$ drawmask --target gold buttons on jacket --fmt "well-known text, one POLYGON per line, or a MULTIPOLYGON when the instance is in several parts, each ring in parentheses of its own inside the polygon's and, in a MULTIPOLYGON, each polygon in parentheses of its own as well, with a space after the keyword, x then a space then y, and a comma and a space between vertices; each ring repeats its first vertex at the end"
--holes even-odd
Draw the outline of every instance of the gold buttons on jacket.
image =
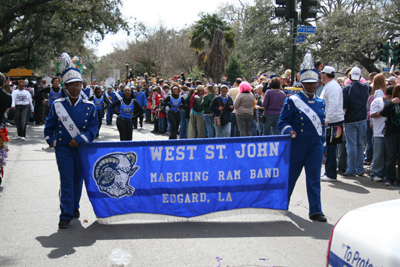
POLYGON ((87 110, 91 109, 89 108, 88 106, 87 110))
POLYGON ((87 122, 87 120, 84 121, 87 122))
POLYGON ((303 112, 299 111, 300 114, 303 112))
POLYGON ((84 129, 87 127, 83 126, 84 129))
POLYGON ((303 120, 303 117, 301 117, 301 120, 303 120))
POLYGON ((59 141, 61 141, 61 138, 59 138, 59 141))
POLYGON ((86 117, 87 116, 90 114, 86 113, 86 117))
POLYGON ((60 135, 62 132, 63 131, 59 131, 60 135))
POLYGON ((303 129, 301 129, 301 132, 303 132, 303 129))

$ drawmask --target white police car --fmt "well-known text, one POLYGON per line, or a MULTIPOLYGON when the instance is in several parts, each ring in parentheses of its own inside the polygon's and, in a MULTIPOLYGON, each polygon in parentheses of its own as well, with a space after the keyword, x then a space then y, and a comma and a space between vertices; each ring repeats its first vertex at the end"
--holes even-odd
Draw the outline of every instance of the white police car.
POLYGON ((340 219, 332 229, 327 256, 326 266, 341 267, 347 266, 356 267, 400 267, 400 200, 393 200, 391 201, 381 202, 356 209, 349 212, 340 219))

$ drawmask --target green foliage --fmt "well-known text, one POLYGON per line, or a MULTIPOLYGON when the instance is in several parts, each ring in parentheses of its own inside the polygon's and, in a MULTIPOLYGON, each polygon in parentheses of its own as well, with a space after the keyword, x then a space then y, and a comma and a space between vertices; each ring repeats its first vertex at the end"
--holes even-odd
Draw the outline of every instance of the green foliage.
POLYGON ((0 15, 0 71, 5 72, 12 68, 22 67, 33 68, 45 65, 65 51, 73 56, 88 52, 84 45, 86 41, 95 43, 103 39, 106 34, 115 33, 121 29, 129 32, 128 22, 122 17, 120 10, 121 0, 105 0, 101 1, 91 0, 73 0, 67 1, 45 0, 21 0, 17 1, 3 0, 0 15))
POLYGON ((317 22, 317 32, 315 36, 309 36, 309 41, 312 45, 313 54, 318 54, 326 64, 334 64, 337 66, 350 66, 354 64, 358 64, 366 68, 369 72, 378 70, 374 64, 379 60, 379 50, 380 44, 398 35, 400 30, 399 24, 388 23, 387 20, 392 16, 393 12, 382 6, 383 1, 359 1, 358 3, 350 2, 344 3, 341 7, 332 8, 326 11, 317 22))
POLYGON ((226 69, 225 73, 227 77, 227 81, 229 81, 232 85, 238 77, 242 77, 244 73, 243 69, 243 65, 240 61, 236 56, 232 56, 230 59, 226 69))
POLYGON ((203 51, 206 47, 206 45, 210 45, 214 37, 215 30, 219 29, 224 32, 224 37, 228 48, 230 49, 235 47, 234 37, 235 37, 234 33, 232 32, 232 28, 225 22, 219 18, 217 14, 208 14, 200 13, 200 19, 193 25, 191 33, 189 38, 191 42, 189 46, 199 51, 203 51))
MULTIPOLYGON (((259 73, 266 72, 270 72, 283 73, 285 69, 291 68, 292 44, 291 25, 283 19, 277 19, 275 16, 275 6, 272 0, 256 0, 254 6, 246 6, 244 10, 243 28, 240 40, 238 40, 238 50, 236 52, 242 62, 246 71, 245 76, 250 78, 259 73)), ((297 50, 296 66, 297 70, 306 51, 300 45, 297 50)))
POLYGON ((190 34, 190 47, 195 49, 199 69, 204 70, 206 75, 212 78, 217 82, 221 79, 221 75, 225 69, 225 64, 228 60, 231 51, 235 46, 235 35, 232 28, 216 14, 206 14, 200 13, 201 18, 192 26, 192 30, 190 34))
POLYGON ((192 71, 188 73, 187 77, 189 78, 196 79, 200 79, 201 77, 202 72, 201 71, 197 66, 195 67, 191 70, 192 71))

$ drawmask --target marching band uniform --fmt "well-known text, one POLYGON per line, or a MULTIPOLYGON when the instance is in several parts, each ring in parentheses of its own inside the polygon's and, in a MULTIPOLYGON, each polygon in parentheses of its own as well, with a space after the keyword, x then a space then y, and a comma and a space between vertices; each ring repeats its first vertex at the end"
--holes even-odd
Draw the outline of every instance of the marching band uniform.
MULTIPOLYGON (((307 193, 309 204, 309 215, 311 220, 326 221, 326 219, 322 212, 320 192, 320 184, 321 168, 323 156, 326 151, 325 132, 325 102, 314 94, 312 98, 303 91, 300 93, 289 97, 285 99, 278 123, 278 127, 282 134, 288 134, 294 130, 297 136, 292 139, 291 146, 289 174, 288 197, 290 202, 291 194, 304 166, 306 174, 307 193)), ((303 70, 301 74, 301 83, 313 83, 318 81, 318 71, 311 69, 303 70)))
MULTIPOLYGON (((114 103, 123 99, 124 95, 123 97, 123 88, 121 85, 122 89, 115 92, 113 99, 113 103, 114 103)), ((120 106, 116 106, 115 108, 119 113, 120 109, 120 106)), ((113 110, 114 112, 114 107, 113 110)))
POLYGON ((92 88, 88 85, 84 88, 82 88, 81 93, 82 98, 87 99, 85 100, 89 100, 93 95, 93 91, 92 88))
POLYGON ((177 89, 178 93, 176 94, 171 93, 162 103, 161 106, 166 106, 170 107, 169 111, 168 112, 168 121, 170 122, 171 126, 171 135, 170 135, 169 139, 177 139, 177 133, 181 118, 181 114, 180 109, 186 110, 187 108, 186 102, 184 98, 183 97, 179 95, 179 88, 178 86, 173 86, 172 90, 177 89))
MULTIPOLYGON (((91 102, 80 97, 76 101, 74 106, 69 97, 56 100, 52 106, 44 128, 45 138, 46 142, 51 146, 55 147, 55 151, 57 163, 60 174, 60 208, 61 210, 59 228, 67 228, 71 219, 79 217, 79 203, 81 195, 83 179, 78 167, 77 156, 79 145, 88 142, 92 142, 97 133, 98 125, 98 119, 95 105, 91 102), (70 143, 73 139, 79 144, 78 147, 71 146, 70 143)), ((78 81, 82 81, 79 70, 75 68, 70 67, 64 71, 62 76, 65 84, 78 81)), ((67 53, 63 52, 62 61, 65 53, 71 61, 67 53)))
MULTIPOLYGON (((136 110, 139 115, 144 113, 144 111, 140 104, 134 99, 132 97, 128 99, 124 97, 122 99, 115 102, 110 106, 115 109, 119 106, 119 111, 117 110, 118 117, 116 122, 118 130, 120 134, 120 141, 132 141, 132 120, 133 114, 136 110)), ((125 87, 129 89, 129 87, 125 87)))
POLYGON ((104 95, 107 99, 109 106, 107 108, 107 114, 106 119, 107 125, 112 125, 112 118, 114 113, 112 108, 111 107, 114 101, 113 100, 115 96, 115 93, 113 91, 109 92, 106 90, 104 94, 104 95))
POLYGON ((61 86, 60 86, 57 88, 56 88, 52 85, 49 87, 47 87, 39 91, 39 92, 41 95, 46 94, 48 94, 48 101, 46 104, 45 113, 47 117, 48 115, 51 107, 55 100, 66 97, 67 96, 61 86))
POLYGON ((99 134, 102 123, 102 119, 104 114, 104 111, 109 105, 108 99, 103 95, 100 95, 100 97, 97 97, 95 93, 89 100, 93 102, 96 107, 97 114, 98 120, 98 131, 96 137, 97 139, 99 136, 99 134))

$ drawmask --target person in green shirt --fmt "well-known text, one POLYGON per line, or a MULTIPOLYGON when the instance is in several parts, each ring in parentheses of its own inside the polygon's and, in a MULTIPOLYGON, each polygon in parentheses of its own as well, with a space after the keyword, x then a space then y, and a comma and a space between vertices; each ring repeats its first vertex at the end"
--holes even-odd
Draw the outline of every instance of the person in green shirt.
POLYGON ((212 85, 208 85, 207 88, 207 95, 205 95, 201 104, 203 108, 204 113, 203 115, 208 135, 208 138, 213 138, 215 137, 214 133, 213 120, 213 112, 210 108, 211 103, 214 97, 216 96, 214 90, 214 86, 212 85))

